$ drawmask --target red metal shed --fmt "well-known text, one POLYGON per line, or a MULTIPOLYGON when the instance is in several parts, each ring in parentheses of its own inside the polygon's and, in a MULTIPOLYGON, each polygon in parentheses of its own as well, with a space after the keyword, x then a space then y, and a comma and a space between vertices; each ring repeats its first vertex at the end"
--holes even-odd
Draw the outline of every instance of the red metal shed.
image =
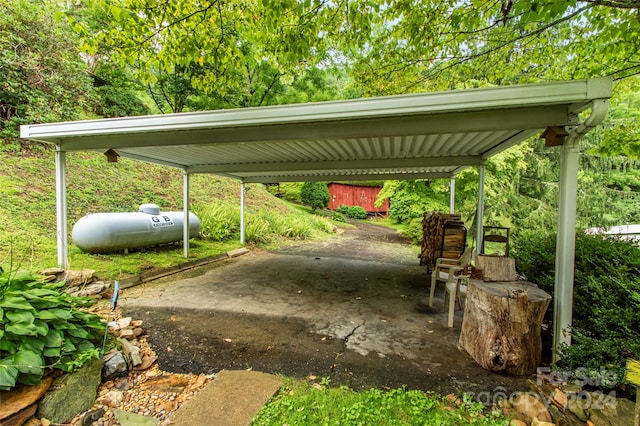
POLYGON ((334 210, 342 205, 349 206, 362 206, 367 212, 387 216, 389 208, 389 198, 385 199, 384 203, 379 208, 374 205, 378 195, 382 187, 377 186, 373 187, 344 184, 331 182, 328 186, 330 196, 329 209, 334 210))

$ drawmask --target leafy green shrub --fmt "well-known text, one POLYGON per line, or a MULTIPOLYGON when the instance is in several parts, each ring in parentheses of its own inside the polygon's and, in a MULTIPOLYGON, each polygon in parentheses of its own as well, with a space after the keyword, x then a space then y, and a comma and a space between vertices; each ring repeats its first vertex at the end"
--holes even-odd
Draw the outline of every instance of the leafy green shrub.
POLYGON ((366 219, 368 215, 365 209, 360 206, 350 206, 340 205, 336 210, 336 212, 341 213, 351 218, 358 219, 366 219))
POLYGON ((319 182, 305 182, 302 187, 300 194, 302 202, 310 206, 314 210, 328 206, 330 195, 326 184, 319 182))
POLYGON ((218 204, 210 204, 202 206, 194 206, 193 211, 199 218, 201 227, 200 236, 206 240, 217 241, 225 241, 235 236, 239 235, 240 225, 240 208, 229 203, 220 203, 218 204))
POLYGON ((97 114, 106 118, 145 115, 150 113, 149 108, 147 108, 134 91, 125 88, 108 85, 96 88, 99 101, 95 103, 94 109, 97 114))
POLYGON ((449 198, 448 191, 445 187, 444 180, 429 181, 419 180, 408 180, 404 181, 386 181, 383 188, 378 195, 376 205, 382 205, 383 199, 390 198, 389 211, 389 218, 399 224, 407 221, 413 218, 421 218, 424 212, 433 211, 447 211, 449 198))
MULTIPOLYGON (((562 361, 571 369, 585 368, 591 373, 596 374, 603 369, 614 371, 619 379, 623 377, 626 358, 640 357, 640 248, 632 243, 615 238, 606 238, 596 235, 579 235, 576 240, 576 255, 573 326, 572 330, 573 346, 563 348, 561 352, 562 361)), ((537 232, 521 236, 515 241, 513 253, 517 263, 517 270, 552 295, 555 265, 555 235, 537 232)))
POLYGON ((335 212, 334 212, 332 216, 332 220, 339 222, 346 222, 346 220, 343 214, 337 211, 335 212))
POLYGON ((300 182, 284 182, 280 184, 280 190, 279 192, 282 197, 287 200, 298 203, 302 203, 301 194, 301 189, 304 183, 300 182))
POLYGON ((45 369, 50 367, 70 371, 92 358, 99 355, 99 347, 104 327, 97 315, 84 312, 80 309, 91 304, 91 299, 71 296, 63 292, 64 283, 47 283, 39 282, 29 273, 23 272, 11 274, 0 270, 0 390, 7 390, 19 383, 30 385, 40 383, 45 369))
POLYGON ((420 245, 422 239, 423 233, 422 218, 412 218, 405 226, 404 230, 400 233, 410 238, 413 244, 420 245))

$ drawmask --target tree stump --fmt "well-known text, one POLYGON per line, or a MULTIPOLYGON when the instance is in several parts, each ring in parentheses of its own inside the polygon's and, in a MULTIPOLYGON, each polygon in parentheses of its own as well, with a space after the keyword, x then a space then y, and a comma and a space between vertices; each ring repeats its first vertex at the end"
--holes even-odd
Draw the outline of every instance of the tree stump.
POLYGON ((515 259, 503 257, 489 256, 478 255, 476 258, 476 268, 483 270, 483 280, 491 282, 494 281, 515 281, 517 277, 516 272, 515 259))
POLYGON ((471 280, 468 287, 459 345, 469 353, 478 364, 489 371, 511 375, 528 375, 535 372, 541 361, 542 352, 541 329, 542 321, 552 297, 534 284, 521 281, 490 283, 471 280))

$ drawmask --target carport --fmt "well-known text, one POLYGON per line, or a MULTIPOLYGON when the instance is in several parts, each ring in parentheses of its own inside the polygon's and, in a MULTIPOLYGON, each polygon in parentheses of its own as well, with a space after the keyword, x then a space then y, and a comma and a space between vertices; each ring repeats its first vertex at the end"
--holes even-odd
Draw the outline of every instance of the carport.
POLYGON ((189 254, 188 236, 189 176, 195 173, 209 173, 238 179, 241 184, 241 238, 244 243, 244 184, 295 181, 389 180, 448 178, 452 183, 452 210, 455 175, 468 167, 479 167, 479 185, 476 242, 482 238, 485 162, 492 156, 543 132, 561 148, 557 250, 554 307, 554 349, 561 343, 571 343, 567 331, 572 318, 575 247, 575 221, 580 137, 602 122, 606 114, 613 83, 607 78, 594 79, 428 93, 317 103, 43 124, 21 126, 21 138, 55 144, 58 264, 66 269, 68 244, 65 169, 65 153, 77 151, 114 151, 122 157, 175 167, 184 171, 185 257, 189 254), (582 120, 580 113, 588 110, 589 114, 582 120))

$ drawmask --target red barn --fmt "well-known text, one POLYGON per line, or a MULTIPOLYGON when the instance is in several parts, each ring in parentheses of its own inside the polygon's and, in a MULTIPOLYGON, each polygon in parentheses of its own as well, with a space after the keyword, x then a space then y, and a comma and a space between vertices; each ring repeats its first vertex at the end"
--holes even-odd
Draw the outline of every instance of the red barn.
POLYGON ((389 198, 385 199, 384 203, 379 208, 374 205, 378 195, 382 187, 377 186, 373 187, 334 183, 330 183, 328 186, 330 196, 329 209, 334 210, 342 205, 349 206, 361 206, 369 213, 373 213, 379 215, 387 216, 389 208, 389 198))

